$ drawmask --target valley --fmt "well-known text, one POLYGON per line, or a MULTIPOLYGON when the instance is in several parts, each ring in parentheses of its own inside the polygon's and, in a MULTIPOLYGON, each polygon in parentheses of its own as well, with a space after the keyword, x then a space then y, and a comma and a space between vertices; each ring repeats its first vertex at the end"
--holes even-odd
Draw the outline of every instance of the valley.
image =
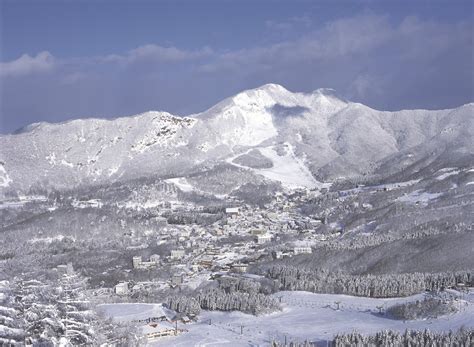
POLYGON ((457 339, 472 338, 472 317, 474 194, 473 103, 451 110, 382 112, 338 98, 332 90, 318 90, 310 94, 294 93, 274 84, 239 93, 202 113, 182 118, 158 111, 116 120, 76 120, 60 124, 35 124, 15 134, 0 136, 0 195, 0 282, 0 337, 5 344, 63 343, 121 345, 283 345, 286 338, 299 344, 336 345, 355 330, 365 335, 388 329, 394 334, 428 329, 440 334, 459 330, 457 339), (297 321, 297 329, 286 329, 297 321))

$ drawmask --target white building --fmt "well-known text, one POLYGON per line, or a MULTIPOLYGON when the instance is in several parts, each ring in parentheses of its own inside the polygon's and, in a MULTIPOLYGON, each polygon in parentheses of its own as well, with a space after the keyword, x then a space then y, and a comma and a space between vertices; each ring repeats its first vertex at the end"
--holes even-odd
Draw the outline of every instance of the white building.
POLYGON ((171 259, 176 260, 180 259, 184 257, 185 253, 184 249, 175 249, 171 250, 171 259))
POLYGON ((136 269, 144 269, 153 268, 157 266, 159 262, 160 258, 160 256, 156 254, 155 254, 151 256, 150 257, 149 261, 143 261, 141 256, 134 256, 132 259, 133 267, 136 269))
POLYGON ((247 271, 247 264, 240 263, 236 263, 231 266, 231 267, 234 272, 243 273, 247 271))
POLYGON ((307 246, 295 246, 293 251, 295 255, 302 254, 311 254, 312 252, 312 251, 311 247, 307 246))
POLYGON ((270 242, 272 238, 270 234, 260 234, 262 235, 257 235, 256 241, 257 239, 257 244, 263 244, 267 242, 270 242))
POLYGON ((149 259, 150 259, 150 262, 158 263, 160 260, 160 256, 156 254, 152 254, 154 255, 151 255, 149 259))
POLYGON ((114 289, 116 294, 119 295, 124 295, 128 294, 128 283, 126 282, 121 282, 116 285, 114 289))
POLYGON ((225 209, 225 213, 231 215, 238 215, 239 213, 239 208, 237 207, 230 207, 225 209))
POLYGON ((134 256, 132 259, 133 268, 138 269, 136 268, 140 268, 142 261, 142 257, 140 256, 134 256))
POLYGON ((163 321, 158 323, 150 323, 142 327, 142 334, 146 337, 148 342, 154 341, 163 337, 171 336, 175 336, 181 334, 186 330, 176 328, 178 327, 169 322, 163 321))

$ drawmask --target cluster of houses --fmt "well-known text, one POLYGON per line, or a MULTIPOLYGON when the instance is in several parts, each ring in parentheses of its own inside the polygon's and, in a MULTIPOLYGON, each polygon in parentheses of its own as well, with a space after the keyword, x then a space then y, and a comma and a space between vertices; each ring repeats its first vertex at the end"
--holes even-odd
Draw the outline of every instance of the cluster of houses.
MULTIPOLYGON (((246 205, 229 207, 224 210, 225 218, 211 225, 183 224, 167 224, 154 233, 157 246, 167 246, 168 254, 154 254, 146 257, 140 255, 142 247, 135 247, 136 255, 132 257, 133 271, 160 269, 164 266, 171 275, 168 279, 158 281, 152 278, 155 289, 159 282, 163 289, 198 285, 203 281, 226 273, 238 276, 247 272, 252 264, 264 258, 273 259, 311 254, 315 245, 332 237, 329 233, 314 232, 327 223, 327 217, 305 216, 298 212, 296 202, 309 196, 302 193, 292 200, 277 194, 273 202, 263 208, 246 205)), ((149 321, 144 332, 148 338, 153 339, 176 334, 180 332, 167 321, 149 321)), ((114 288, 115 294, 123 296, 130 295, 137 288, 147 288, 146 284, 140 287, 140 283, 132 285, 127 282, 120 282, 114 288)))
MULTIPOLYGON (((151 270, 166 266, 173 275, 166 282, 169 287, 173 287, 185 285, 195 277, 201 274, 210 274, 218 272, 246 273, 249 265, 263 258, 274 259, 312 253, 311 245, 317 242, 324 241, 323 236, 308 232, 308 228, 316 228, 322 223, 321 219, 317 219, 304 216, 292 211, 293 205, 286 199, 284 204, 278 204, 272 208, 261 209, 244 205, 237 207, 229 207, 225 209, 226 218, 224 223, 217 222, 209 226, 193 225, 169 225, 157 232, 157 245, 170 245, 169 253, 163 255, 153 254, 146 259, 138 254, 132 257, 133 270, 151 270), (298 236, 298 243, 288 242, 282 244, 280 235, 287 235, 293 233, 298 236), (238 242, 232 239, 233 236, 239 236, 238 242), (229 238, 228 242, 224 241, 229 238)), ((131 294, 126 283, 119 283, 115 288, 115 293, 119 295, 131 294)))
POLYGON ((136 269, 149 269, 154 268, 158 266, 160 262, 160 256, 156 254, 154 254, 149 257, 149 261, 143 261, 141 256, 134 256, 132 259, 133 268, 136 269))

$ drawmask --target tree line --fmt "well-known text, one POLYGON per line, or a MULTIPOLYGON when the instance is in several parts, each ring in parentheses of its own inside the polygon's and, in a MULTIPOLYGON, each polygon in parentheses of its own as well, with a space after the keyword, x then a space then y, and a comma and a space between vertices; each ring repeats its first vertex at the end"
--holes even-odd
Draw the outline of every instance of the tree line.
POLYGON ((303 269, 293 266, 286 266, 276 265, 268 268, 265 273, 266 277, 276 280, 276 285, 279 290, 301 290, 316 293, 343 294, 357 296, 380 298, 397 297, 407 296, 426 291, 437 291, 453 287, 460 283, 470 286, 474 285, 474 277, 471 271, 450 272, 436 273, 413 273, 370 275, 352 275, 339 272, 334 272, 323 269, 317 269, 311 270, 303 269))
POLYGON ((262 283, 253 280, 224 277, 215 282, 213 286, 200 290, 191 295, 185 295, 171 296, 167 298, 166 306, 171 309, 179 313, 198 315, 201 309, 209 310, 230 311, 239 311, 255 315, 271 312, 280 309, 279 304, 276 299, 268 295, 273 291, 267 280, 262 283))
POLYGON ((360 346, 367 347, 390 346, 441 346, 464 347, 469 347, 474 345, 474 330, 470 329, 468 330, 462 329, 456 332, 432 332, 428 330, 420 331, 413 331, 407 330, 403 333, 390 330, 379 332, 374 335, 363 335, 357 332, 336 335, 332 343, 332 347, 356 347, 360 346))

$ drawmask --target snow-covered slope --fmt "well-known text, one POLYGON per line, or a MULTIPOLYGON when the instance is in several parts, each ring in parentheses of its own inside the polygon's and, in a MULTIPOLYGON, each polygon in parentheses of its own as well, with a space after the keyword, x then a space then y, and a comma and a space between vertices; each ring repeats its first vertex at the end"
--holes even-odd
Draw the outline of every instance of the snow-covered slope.
POLYGON ((357 103, 352 103, 338 97, 333 90, 320 89, 308 94, 291 92, 279 85, 269 84, 256 89, 244 91, 221 102, 204 112, 187 117, 177 117, 165 112, 149 112, 135 116, 111 120, 93 119, 75 120, 58 124, 39 123, 31 125, 14 134, 0 136, 0 193, 44 187, 66 189, 76 186, 154 176, 166 178, 185 177, 189 174, 225 161, 242 169, 247 166, 232 160, 254 149, 259 149, 259 155, 252 159, 255 167, 247 170, 290 187, 303 186, 312 188, 341 176, 355 176, 383 169, 389 171, 400 165, 408 166, 430 156, 440 149, 458 155, 473 153, 473 103, 451 110, 430 111, 426 110, 406 110, 395 112, 378 111, 357 103), (266 166, 257 169, 259 159, 266 166))

